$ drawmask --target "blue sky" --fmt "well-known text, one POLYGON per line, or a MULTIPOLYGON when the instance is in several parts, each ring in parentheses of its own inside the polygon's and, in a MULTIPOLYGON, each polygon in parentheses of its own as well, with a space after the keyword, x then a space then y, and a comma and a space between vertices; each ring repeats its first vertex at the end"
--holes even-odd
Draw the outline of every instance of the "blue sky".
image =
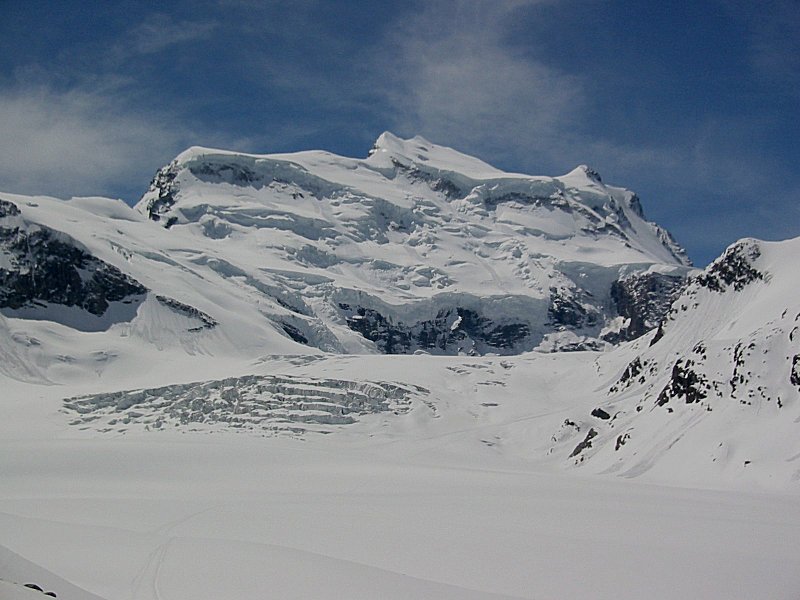
POLYGON ((800 5, 796 0, 663 2, 648 0, 495 0, 403 2, 298 0, 294 1, 206 0, 155 3, 135 2, 0 0, 0 190, 53 196, 108 195, 135 202, 156 170, 188 145, 206 145, 261 153, 319 148, 350 156, 363 156, 384 129, 405 136, 419 135, 477 156, 507 170, 556 176, 584 162, 598 170, 607 182, 635 189, 642 199, 647 216, 670 229, 698 265, 705 264, 740 236, 779 239, 800 235, 800 5))

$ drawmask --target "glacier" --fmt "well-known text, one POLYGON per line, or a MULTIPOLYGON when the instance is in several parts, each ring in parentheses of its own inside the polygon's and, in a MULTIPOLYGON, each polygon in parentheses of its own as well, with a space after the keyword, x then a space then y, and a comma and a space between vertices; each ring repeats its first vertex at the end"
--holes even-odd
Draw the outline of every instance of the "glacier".
POLYGON ((739 240, 706 269, 697 269, 668 231, 646 220, 640 198, 584 165, 556 178, 507 172, 421 137, 403 139, 386 132, 363 159, 318 151, 261 155, 192 147, 159 170, 138 205, 100 197, 61 199, 0 192, 0 592, 14 599, 42 597, 31 582, 68 600, 244 598, 269 594, 306 598, 675 598, 794 598, 800 588, 796 541, 800 523, 800 302, 796 296, 798 241, 739 240))

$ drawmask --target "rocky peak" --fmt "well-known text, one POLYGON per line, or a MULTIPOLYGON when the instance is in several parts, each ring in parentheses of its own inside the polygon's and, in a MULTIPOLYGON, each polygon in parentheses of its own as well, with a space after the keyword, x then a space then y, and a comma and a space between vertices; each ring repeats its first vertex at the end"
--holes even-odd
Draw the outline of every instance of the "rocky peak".
POLYGON ((738 242, 728 248, 722 256, 714 261, 705 272, 697 278, 698 284, 713 291, 722 292, 728 287, 733 287, 737 292, 753 281, 763 279, 763 274, 756 269, 754 264, 761 254, 757 241, 752 239, 745 239, 738 242))
POLYGON ((48 303, 80 308, 95 316, 103 316, 111 302, 119 301, 129 303, 147 291, 140 283, 113 266, 93 256, 67 235, 38 224, 29 224, 20 218, 19 208, 11 202, 0 200, 0 218, 16 217, 19 221, 5 226, 0 225, 0 309, 15 310, 43 305, 48 303))

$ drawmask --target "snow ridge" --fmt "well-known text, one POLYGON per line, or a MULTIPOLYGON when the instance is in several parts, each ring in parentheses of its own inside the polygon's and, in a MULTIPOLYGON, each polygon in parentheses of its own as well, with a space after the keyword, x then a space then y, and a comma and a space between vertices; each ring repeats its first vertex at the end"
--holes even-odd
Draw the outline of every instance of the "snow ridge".
POLYGON ((797 283, 790 257, 800 250, 799 239, 773 244, 750 239, 737 242, 694 279, 674 304, 660 328, 618 352, 632 358, 608 388, 608 398, 598 404, 605 416, 574 418, 553 437, 559 444, 553 448, 574 446, 567 459, 574 464, 590 463, 594 468, 632 478, 654 469, 663 476, 671 470, 694 484, 736 477, 768 485, 770 480, 800 481, 800 469, 792 463, 800 450, 796 437, 791 432, 800 420, 800 380, 794 373, 800 357, 800 304, 792 291, 797 283), (592 432, 575 445, 587 427, 592 432))

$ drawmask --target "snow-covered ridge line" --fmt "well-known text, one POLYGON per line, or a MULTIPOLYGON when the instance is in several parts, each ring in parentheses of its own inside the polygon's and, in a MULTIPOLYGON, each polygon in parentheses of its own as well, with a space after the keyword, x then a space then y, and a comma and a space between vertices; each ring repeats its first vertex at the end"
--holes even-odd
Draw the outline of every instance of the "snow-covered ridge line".
POLYGON ((417 137, 406 141, 387 133, 380 137, 366 159, 347 158, 316 151, 256 156, 196 147, 186 151, 158 172, 136 209, 171 232, 179 230, 209 249, 195 257, 227 278, 240 277, 257 290, 278 290, 279 296, 302 294, 304 308, 277 325, 293 339, 321 349, 363 352, 425 351, 514 353, 535 348, 545 350, 598 348, 640 335, 656 324, 689 270, 686 255, 666 231, 645 220, 638 197, 633 192, 604 184, 598 173, 583 165, 561 177, 542 177, 502 172, 477 159, 417 137), (528 341, 513 340, 504 348, 440 342, 445 330, 418 336, 438 313, 456 315, 469 307, 454 303, 444 307, 445 298, 517 297, 517 305, 541 304, 530 319, 511 318, 531 334, 528 341), (381 339, 384 323, 402 337, 420 338, 400 345, 381 339), (428 316, 410 320, 405 316, 423 307, 438 307, 428 316), (363 318, 378 305, 383 307, 365 330, 363 318), (355 294, 372 300, 358 304, 342 297, 355 294))
MULTIPOLYGON (((598 208, 609 203, 616 219, 625 223, 630 221, 625 213, 629 211, 640 219, 644 218, 638 197, 628 190, 606 185, 595 171, 583 164, 561 177, 545 177, 503 172, 477 159, 448 148, 436 145, 418 137, 405 141, 387 132, 380 137, 366 159, 347 158, 320 151, 309 151, 290 154, 247 154, 201 147, 193 147, 183 152, 157 175, 150 190, 138 205, 139 210, 157 218, 172 205, 179 185, 175 180, 180 170, 185 169, 203 181, 260 187, 276 182, 301 187, 314 195, 349 192, 378 197, 403 205, 386 192, 386 180, 393 181, 401 174, 426 181, 431 187, 453 198, 466 196, 474 189, 488 190, 496 197, 513 195, 544 199, 558 195, 567 201, 574 199, 590 208, 598 208), (569 194, 572 189, 579 194, 569 194)), ((664 230, 656 227, 657 244, 664 244, 681 261, 686 262, 685 254, 664 230)))
POLYGON ((616 353, 629 359, 608 385, 608 395, 591 414, 570 416, 554 437, 553 453, 565 453, 569 462, 633 478, 655 468, 662 474, 671 468, 683 470, 688 479, 715 481, 725 478, 751 479, 767 486, 780 481, 800 481, 800 469, 792 463, 800 454, 796 430, 800 415, 800 304, 795 293, 797 281, 792 258, 800 251, 800 239, 770 243, 747 238, 732 245, 702 273, 693 278, 656 331, 616 353))

